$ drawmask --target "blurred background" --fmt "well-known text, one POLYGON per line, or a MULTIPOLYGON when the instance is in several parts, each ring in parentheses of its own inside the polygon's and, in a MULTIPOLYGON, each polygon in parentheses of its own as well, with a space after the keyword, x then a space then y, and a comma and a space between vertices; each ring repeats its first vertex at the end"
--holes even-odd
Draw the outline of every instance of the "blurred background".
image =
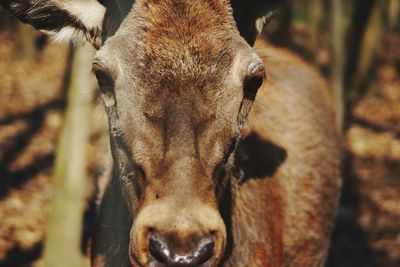
MULTIPOLYGON (((273 44, 292 50, 318 69, 331 85, 338 117, 337 126, 341 131, 345 148, 343 170, 344 184, 340 207, 334 232, 327 266, 336 267, 400 266, 400 0, 289 0, 286 6, 280 9, 265 29, 263 37, 273 44)), ((75 179, 75 188, 81 188, 80 192, 73 191, 73 199, 83 198, 83 205, 76 210, 84 214, 83 226, 70 227, 71 232, 82 232, 83 240, 77 239, 82 251, 86 251, 89 236, 92 229, 95 198, 94 182, 101 174, 104 151, 98 151, 101 146, 107 143, 107 137, 102 134, 105 120, 96 110, 95 99, 92 93, 96 86, 94 81, 84 77, 90 77, 90 61, 94 51, 87 48, 72 49, 69 45, 53 44, 47 37, 20 23, 6 11, 0 8, 0 267, 38 266, 43 260, 45 235, 51 243, 50 233, 58 233, 53 222, 68 221, 50 214, 50 206, 64 205, 51 197, 57 188, 68 188, 63 180, 65 170, 55 170, 57 178, 52 177, 56 152, 61 156, 71 140, 76 144, 74 132, 70 125, 79 125, 81 148, 89 155, 85 172, 77 174, 75 178, 88 175, 90 179, 75 179), (66 104, 76 101, 84 104, 85 110, 75 110, 66 104), (88 116, 73 116, 78 113, 88 116)))

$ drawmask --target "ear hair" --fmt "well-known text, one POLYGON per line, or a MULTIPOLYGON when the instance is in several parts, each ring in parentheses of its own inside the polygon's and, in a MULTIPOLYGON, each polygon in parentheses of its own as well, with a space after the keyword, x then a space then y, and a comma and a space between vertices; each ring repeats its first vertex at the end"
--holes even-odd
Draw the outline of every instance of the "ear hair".
POLYGON ((260 34, 264 26, 272 17, 275 13, 278 8, 278 6, 287 1, 285 0, 231 0, 232 7, 234 16, 239 30, 241 34, 249 43, 253 43, 255 39, 257 33, 260 34))
POLYGON ((59 41, 71 40, 76 41, 85 39, 92 43, 95 47, 101 46, 101 35, 104 16, 106 11, 105 7, 95 0, 10 0, 6 0, 1 2, 4 7, 19 18, 22 22, 30 24, 37 29, 55 37, 53 38, 59 41))
POLYGON ((267 25, 270 20, 275 16, 277 12, 277 8, 272 8, 263 16, 256 19, 255 26, 258 34, 262 34, 261 33, 265 25, 267 25))
POLYGON ((107 10, 106 13, 104 22, 103 35, 106 36, 110 36, 114 34, 118 29, 123 20, 132 8, 132 6, 135 0, 99 0, 100 3, 105 6, 107 10))

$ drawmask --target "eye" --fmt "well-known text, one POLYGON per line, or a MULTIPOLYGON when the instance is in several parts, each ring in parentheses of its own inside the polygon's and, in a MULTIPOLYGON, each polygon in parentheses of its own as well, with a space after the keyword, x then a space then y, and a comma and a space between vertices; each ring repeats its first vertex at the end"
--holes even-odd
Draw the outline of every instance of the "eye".
POLYGON ((263 63, 261 60, 257 59, 249 65, 246 76, 244 82, 244 94, 245 98, 251 98, 251 99, 255 98, 255 96, 258 90, 261 86, 262 85, 265 78, 266 77, 265 70, 263 63))
POLYGON ((93 69, 94 72, 96 77, 101 91, 103 92, 112 91, 114 88, 114 81, 110 73, 99 66, 100 65, 94 64, 93 69))
POLYGON ((219 182, 223 180, 226 176, 226 171, 223 165, 220 165, 215 169, 214 174, 214 179, 215 177, 216 181, 220 181, 219 182))

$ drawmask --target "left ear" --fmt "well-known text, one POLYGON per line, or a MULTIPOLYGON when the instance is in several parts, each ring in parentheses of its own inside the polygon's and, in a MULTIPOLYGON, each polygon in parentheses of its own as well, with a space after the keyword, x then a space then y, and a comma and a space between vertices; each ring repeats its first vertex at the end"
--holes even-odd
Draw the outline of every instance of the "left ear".
POLYGON ((233 8, 233 14, 238 28, 242 36, 249 44, 253 45, 256 37, 262 30, 265 24, 272 15, 279 5, 287 0, 231 0, 232 10, 233 8))
POLYGON ((102 32, 103 24, 106 8, 96 0, 1 0, 0 4, 16 16, 23 22, 31 25, 37 29, 55 37, 59 41, 79 41, 85 39, 92 43, 97 49, 101 46, 102 40, 102 32))

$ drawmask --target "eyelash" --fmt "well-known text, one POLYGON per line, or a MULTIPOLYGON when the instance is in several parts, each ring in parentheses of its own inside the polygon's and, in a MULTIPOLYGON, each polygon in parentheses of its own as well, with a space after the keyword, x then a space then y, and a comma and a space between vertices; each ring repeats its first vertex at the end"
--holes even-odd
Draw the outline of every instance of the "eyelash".
POLYGON ((94 62, 92 71, 96 77, 97 81, 98 84, 102 93, 110 92, 114 90, 114 80, 110 73, 104 69, 104 67, 100 64, 96 62, 94 62))
POLYGON ((110 74, 108 72, 101 70, 95 70, 94 72, 96 77, 101 91, 106 92, 106 91, 110 91, 114 89, 114 81, 110 74))
POLYGON ((264 77, 262 76, 253 76, 245 79, 243 86, 244 86, 244 91, 245 97, 246 97, 250 98, 255 96, 258 90, 262 85, 264 80, 264 77))

